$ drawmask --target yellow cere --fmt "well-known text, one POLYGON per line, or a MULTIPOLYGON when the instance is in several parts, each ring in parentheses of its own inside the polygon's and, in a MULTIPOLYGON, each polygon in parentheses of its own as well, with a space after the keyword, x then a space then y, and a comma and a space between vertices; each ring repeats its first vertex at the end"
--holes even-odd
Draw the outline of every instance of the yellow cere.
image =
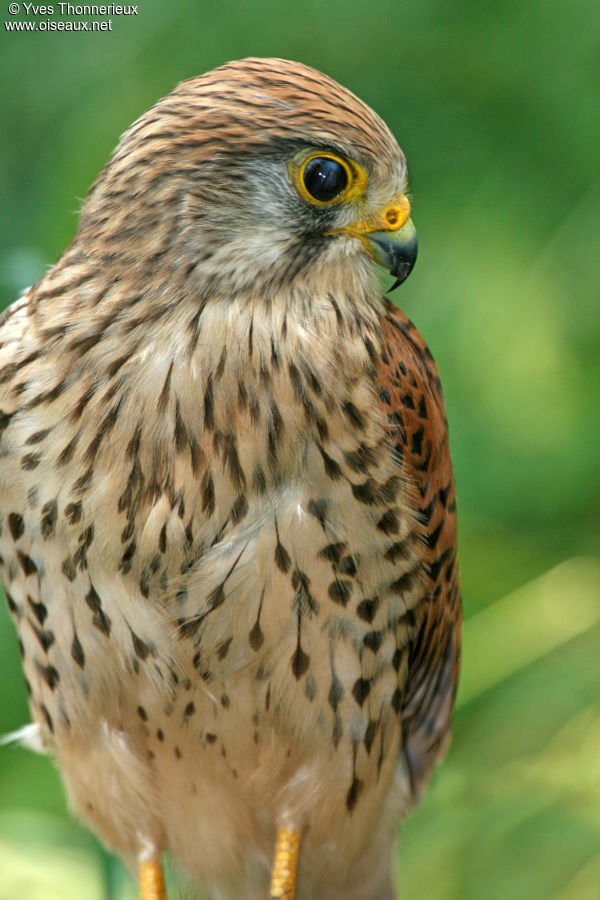
POLYGON ((360 221, 355 223, 347 229, 349 232, 359 234, 366 234, 378 231, 396 231, 403 227, 409 218, 411 209, 409 200, 404 194, 400 194, 382 209, 360 221))

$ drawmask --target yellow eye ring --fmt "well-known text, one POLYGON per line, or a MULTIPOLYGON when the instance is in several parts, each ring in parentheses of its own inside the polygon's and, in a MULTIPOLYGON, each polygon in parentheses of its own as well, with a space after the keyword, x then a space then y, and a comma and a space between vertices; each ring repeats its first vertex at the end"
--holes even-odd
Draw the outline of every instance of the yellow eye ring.
POLYGON ((290 165, 290 174, 293 182, 301 197, 312 204, 319 206, 330 206, 357 199, 363 194, 367 184, 367 173, 355 162, 326 151, 318 151, 295 158, 290 165), (314 167, 316 160, 331 161, 339 166, 338 175, 345 175, 345 185, 329 199, 320 199, 308 190, 306 183, 306 178, 314 167))

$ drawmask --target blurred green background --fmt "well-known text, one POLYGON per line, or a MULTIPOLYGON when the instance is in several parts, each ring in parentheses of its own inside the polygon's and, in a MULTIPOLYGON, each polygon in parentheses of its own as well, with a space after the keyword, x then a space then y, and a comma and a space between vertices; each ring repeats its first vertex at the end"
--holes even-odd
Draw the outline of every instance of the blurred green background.
MULTIPOLYGON (((0 302, 8 305, 58 257, 73 235, 80 200, 129 123, 178 81, 240 56, 275 54, 313 64, 352 89, 387 120, 408 156, 421 254, 414 275, 393 297, 417 323, 437 358, 444 382, 459 495, 461 564, 466 618, 463 671, 451 749, 418 811, 402 830, 397 875, 403 900, 494 900, 502 898, 589 900, 600 898, 600 344, 600 20, 597 0, 508 0, 496 5, 474 0, 383 0, 376 4, 307 0, 247 3, 140 0, 137 17, 112 17, 112 32, 90 34, 18 33, 1 30, 1 183, 0 302)), ((136 894, 122 868, 68 818, 58 777, 48 760, 9 745, 0 749, 0 900, 126 899, 136 894)), ((4 607, 0 611, 0 734, 22 726, 28 716, 14 630, 4 607)), ((45 16, 7 15, 5 20, 41 22, 45 16)))

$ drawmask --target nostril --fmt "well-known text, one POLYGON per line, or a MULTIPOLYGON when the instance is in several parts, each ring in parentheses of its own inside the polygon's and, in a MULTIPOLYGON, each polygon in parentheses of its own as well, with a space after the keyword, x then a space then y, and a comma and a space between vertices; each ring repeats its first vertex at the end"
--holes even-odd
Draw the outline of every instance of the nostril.
POLYGON ((392 226, 396 225, 398 221, 399 217, 398 211, 392 208, 387 210, 385 214, 385 218, 388 224, 392 226))

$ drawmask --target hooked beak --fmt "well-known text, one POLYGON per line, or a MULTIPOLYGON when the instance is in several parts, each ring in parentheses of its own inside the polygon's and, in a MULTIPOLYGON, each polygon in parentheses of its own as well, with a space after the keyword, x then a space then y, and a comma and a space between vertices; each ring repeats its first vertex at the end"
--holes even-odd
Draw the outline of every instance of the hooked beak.
POLYGON ((416 230, 410 218, 410 204, 405 195, 401 194, 390 204, 377 214, 343 229, 343 233, 350 233, 361 239, 371 257, 382 266, 386 267, 396 279, 390 290, 394 290, 407 278, 414 266, 417 257, 418 245, 416 230))
POLYGON ((393 290, 406 280, 413 268, 417 257, 418 245, 416 230, 410 217, 399 230, 390 232, 380 231, 364 235, 367 242, 370 246, 371 255, 382 265, 386 267, 395 278, 395 282, 389 290, 393 290))

